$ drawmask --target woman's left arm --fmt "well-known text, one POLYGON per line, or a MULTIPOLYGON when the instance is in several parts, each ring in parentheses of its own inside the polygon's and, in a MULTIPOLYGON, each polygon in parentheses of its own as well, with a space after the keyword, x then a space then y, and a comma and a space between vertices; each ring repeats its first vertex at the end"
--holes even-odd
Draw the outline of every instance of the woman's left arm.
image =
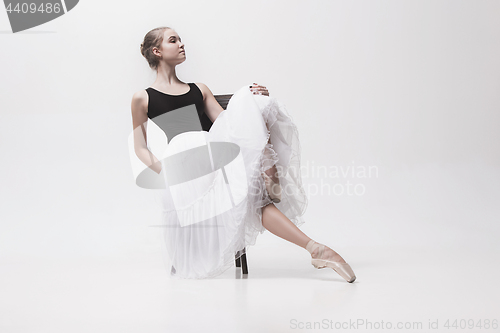
POLYGON ((217 101, 209 88, 203 83, 196 83, 202 92, 204 102, 205 112, 208 117, 212 122, 212 123, 216 121, 215 120, 224 109, 222 107, 217 101))
MULTIPOLYGON (((203 83, 196 83, 202 92, 204 100, 205 112, 211 121, 214 122, 222 111, 224 110, 219 103, 218 103, 210 89, 203 83)), ((255 83, 249 89, 255 94, 259 94, 269 96, 269 93, 266 87, 255 83)))

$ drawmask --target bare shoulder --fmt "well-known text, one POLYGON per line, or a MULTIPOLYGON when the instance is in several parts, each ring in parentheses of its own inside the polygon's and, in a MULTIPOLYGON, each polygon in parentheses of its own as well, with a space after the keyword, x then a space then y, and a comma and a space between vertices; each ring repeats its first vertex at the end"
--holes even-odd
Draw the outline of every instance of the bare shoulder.
POLYGON ((199 82, 194 83, 196 84, 201 91, 203 96, 204 101, 205 100, 207 96, 213 95, 212 94, 212 93, 208 87, 208 86, 203 83, 199 82))
POLYGON ((145 101, 147 104, 149 97, 148 99, 148 94, 145 88, 134 93, 132 97, 132 100, 141 101, 145 101))
POLYGON ((140 110, 144 112, 147 111, 148 104, 149 100, 149 96, 146 90, 143 89, 134 93, 132 97, 132 109, 135 110, 140 110))
POLYGON ((149 100, 149 96, 146 90, 142 89, 144 90, 140 90, 134 93, 132 97, 132 102, 134 103, 145 104, 147 105, 149 100))

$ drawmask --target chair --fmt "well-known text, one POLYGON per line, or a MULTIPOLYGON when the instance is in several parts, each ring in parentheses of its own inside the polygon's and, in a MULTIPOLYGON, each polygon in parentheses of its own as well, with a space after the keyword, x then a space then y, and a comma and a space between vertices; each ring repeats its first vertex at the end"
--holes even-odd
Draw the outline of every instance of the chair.
MULTIPOLYGON (((243 275, 244 274, 248 274, 247 260, 246 255, 246 248, 244 247, 243 249, 236 252, 235 257, 235 263, 236 267, 241 267, 243 275)), ((227 105, 230 99, 233 95, 231 94, 226 94, 224 95, 214 95, 215 98, 224 110, 226 110, 227 105)), ((211 123, 210 119, 205 114, 202 116, 206 117, 205 121, 207 120, 211 123)))
POLYGON ((222 107, 225 110, 230 99, 233 95, 234 94, 226 94, 224 95, 214 95, 214 96, 218 102, 222 107))

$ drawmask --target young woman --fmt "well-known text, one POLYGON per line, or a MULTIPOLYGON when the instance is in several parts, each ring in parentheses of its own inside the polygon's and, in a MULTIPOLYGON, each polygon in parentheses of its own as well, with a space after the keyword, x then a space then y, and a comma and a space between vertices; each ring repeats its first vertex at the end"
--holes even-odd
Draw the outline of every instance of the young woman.
POLYGON ((313 266, 317 268, 331 267, 349 283, 357 279, 351 268, 340 255, 330 248, 311 239, 298 228, 302 223, 307 201, 300 174, 300 148, 297 129, 283 104, 270 96, 266 87, 255 83, 241 88, 231 98, 226 110, 221 107, 208 87, 202 83, 184 83, 176 76, 176 66, 186 61, 186 51, 181 38, 173 28, 161 27, 148 31, 141 46, 141 52, 158 76, 149 88, 134 93, 131 104, 134 133, 135 154, 152 170, 165 177, 165 188, 162 193, 164 233, 172 278, 205 278, 217 276, 234 265, 235 253, 250 245, 254 245, 258 234, 266 230, 305 249, 311 254, 313 266), (146 132, 148 120, 154 121, 165 133, 168 141, 166 157, 160 160, 149 150, 146 132))

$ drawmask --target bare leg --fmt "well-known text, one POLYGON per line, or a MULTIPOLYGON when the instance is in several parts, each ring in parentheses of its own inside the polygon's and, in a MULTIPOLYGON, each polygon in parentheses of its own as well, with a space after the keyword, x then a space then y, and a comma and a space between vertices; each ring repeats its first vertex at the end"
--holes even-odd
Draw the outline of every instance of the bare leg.
POLYGON ((272 203, 262 208, 262 223, 264 227, 272 233, 305 249, 307 244, 311 239, 306 235, 292 222, 272 203))
MULTIPOLYGON (((272 203, 262 208, 262 223, 265 228, 277 236, 293 243, 306 249, 307 245, 311 239, 306 235, 291 221, 272 203)), ((329 247, 325 246, 324 252, 322 258, 343 263, 346 261, 336 252, 329 247)), ((275 182, 279 184, 279 177, 278 177, 276 165, 274 165, 269 169, 264 172, 275 182)), ((312 258, 317 258, 319 250, 317 247, 311 254, 312 258)), ((267 143, 271 143, 271 139, 269 138, 267 143)))
MULTIPOLYGON (((265 228, 277 236, 304 248, 304 250, 311 239, 306 235, 291 221, 272 203, 262 208, 262 223, 265 228)), ((326 259, 345 263, 345 261, 337 252, 326 246, 325 247, 323 259, 326 259)), ((316 258, 318 254, 319 249, 315 249, 311 254, 312 258, 316 258)))
MULTIPOLYGON (((299 246, 303 247, 305 249, 307 244, 311 239, 306 235, 292 222, 272 203, 262 208, 262 223, 264 227, 272 233, 299 246)), ((274 165, 269 169, 264 172, 276 183, 279 183, 279 177, 278 177, 276 165, 274 165)), ((267 143, 271 143, 270 137, 267 143)))

